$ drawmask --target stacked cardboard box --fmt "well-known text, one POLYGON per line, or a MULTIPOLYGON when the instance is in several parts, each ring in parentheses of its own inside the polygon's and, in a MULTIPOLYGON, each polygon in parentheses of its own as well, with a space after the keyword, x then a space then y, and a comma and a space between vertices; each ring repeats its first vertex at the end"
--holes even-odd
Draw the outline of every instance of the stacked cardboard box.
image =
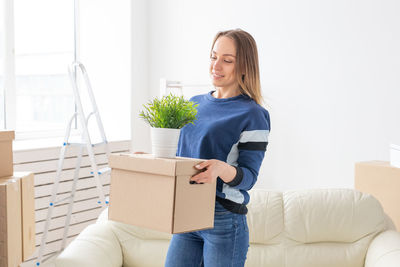
POLYGON ((355 164, 355 187, 358 191, 369 193, 379 200, 385 212, 393 221, 398 231, 400 231, 400 210, 399 206, 400 200, 400 168, 392 167, 389 162, 383 161, 369 161, 367 162, 360 162, 355 164))
POLYGON ((112 169, 111 174, 111 180, 109 214, 109 219, 121 222, 151 229, 169 233, 179 233, 210 228, 214 226, 214 215, 216 183, 208 184, 191 184, 189 179, 199 171, 193 167, 204 160, 184 158, 169 159, 165 158, 157 158, 149 154, 120 154, 110 156, 109 164, 112 169))
POLYGON ((21 199, 20 197, 21 193, 20 180, 2 180, 0 182, 0 252, 0 266, 18 266, 22 261, 21 247, 22 233, 21 217, 17 215, 21 215, 21 199))
POLYGON ((14 131, 0 131, 0 177, 8 176, 12 176, 13 174, 13 161, 12 146, 12 142, 14 138, 14 131))
POLYGON ((14 133, 0 131, 0 140, 4 140, 0 144, 1 148, 0 153, 1 162, 0 173, 7 176, 0 177, 0 267, 12 267, 19 266, 20 263, 26 260, 33 254, 35 247, 35 229, 34 206, 34 177, 32 173, 26 172, 19 172, 13 173, 12 160, 12 140, 7 137, 14 137, 14 133), (4 162, 8 162, 6 165, 4 162))

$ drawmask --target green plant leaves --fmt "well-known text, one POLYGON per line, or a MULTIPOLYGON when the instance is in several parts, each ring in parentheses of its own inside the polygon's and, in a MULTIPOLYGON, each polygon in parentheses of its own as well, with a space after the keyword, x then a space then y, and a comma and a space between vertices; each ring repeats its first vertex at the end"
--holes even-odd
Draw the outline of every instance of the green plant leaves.
POLYGON ((196 119, 197 110, 196 108, 198 105, 191 101, 185 100, 182 95, 180 97, 170 94, 165 96, 160 99, 156 98, 144 105, 144 109, 140 112, 139 116, 147 122, 151 127, 160 128, 166 128, 179 129, 189 123, 193 124, 196 119))

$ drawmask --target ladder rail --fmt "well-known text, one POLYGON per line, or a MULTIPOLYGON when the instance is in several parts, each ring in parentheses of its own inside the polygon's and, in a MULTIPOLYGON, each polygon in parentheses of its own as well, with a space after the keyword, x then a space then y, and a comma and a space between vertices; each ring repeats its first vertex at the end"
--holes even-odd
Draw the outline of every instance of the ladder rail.
MULTIPOLYGON (((96 185, 97 190, 99 195, 99 199, 98 203, 102 205, 105 209, 105 196, 103 191, 103 187, 101 183, 98 175, 98 171, 94 156, 92 149, 91 141, 82 104, 79 93, 79 89, 74 74, 74 70, 78 68, 80 69, 83 75, 92 105, 94 114, 98 117, 98 112, 96 104, 93 93, 91 89, 90 84, 86 70, 82 63, 78 62, 74 62, 69 69, 69 73, 74 93, 76 105, 77 107, 80 120, 80 124, 83 130, 83 137, 87 146, 87 150, 90 160, 92 169, 95 177, 96 185)), ((105 139, 104 129, 99 126, 99 130, 102 136, 104 142, 105 142, 104 137, 105 139)), ((101 122, 101 120, 97 120, 98 123, 101 122)))
POLYGON ((56 178, 54 184, 53 183, 52 193, 49 204, 44 230, 42 235, 41 244, 39 251, 38 258, 38 260, 39 264, 42 260, 43 255, 45 246, 46 239, 48 232, 51 220, 51 216, 55 205, 55 200, 57 195, 58 189, 61 173, 63 166, 65 157, 66 147, 67 144, 69 139, 71 129, 71 125, 74 119, 77 115, 75 112, 69 121, 69 122, 67 126, 66 133, 65 133, 63 145, 60 151, 60 154, 57 167, 56 178))
POLYGON ((81 161, 83 152, 83 147, 80 147, 79 150, 78 154, 78 158, 76 162, 76 166, 74 172, 74 176, 72 188, 71 192, 71 196, 69 199, 68 206, 68 210, 66 219, 65 224, 63 236, 61 247, 61 251, 65 248, 66 240, 68 236, 69 229, 71 216, 72 211, 74 202, 74 197, 75 195, 77 182, 79 178, 79 170, 81 165, 81 161))
POLYGON ((107 143, 107 140, 105 134, 103 125, 101 119, 99 115, 97 104, 95 100, 95 99, 92 88, 86 69, 83 64, 79 62, 75 62, 73 65, 81 69, 82 74, 85 82, 87 91, 88 91, 89 97, 93 107, 93 111, 95 115, 97 122, 98 127, 103 141, 107 143))
MULTIPOLYGON (((86 148, 90 162, 91 169, 91 173, 94 177, 98 195, 98 199, 97 203, 101 205, 102 209, 106 208, 108 203, 105 197, 102 183, 100 179, 100 175, 108 173, 108 171, 103 171, 99 169, 96 163, 95 155, 93 150, 96 145, 105 145, 107 159, 110 155, 110 149, 106 137, 100 116, 89 79, 85 68, 82 63, 75 61, 69 66, 68 71, 73 91, 75 103, 77 110, 70 119, 67 125, 66 131, 57 166, 56 177, 53 186, 44 229, 42 237, 36 264, 38 266, 50 257, 43 260, 43 256, 46 244, 46 241, 52 218, 53 211, 56 204, 63 201, 68 200, 68 210, 66 216, 64 231, 61 247, 55 254, 60 253, 65 247, 68 236, 69 229, 76 190, 83 153, 84 148, 86 148), (67 147, 73 146, 78 145, 79 147, 72 186, 71 192, 70 196, 56 201, 62 171, 67 147), (92 108, 92 112, 86 117, 82 105, 79 89, 77 82, 77 71, 79 68, 84 79, 92 108), (92 144, 88 127, 89 119, 94 115, 96 118, 97 125, 103 142, 97 144, 92 144), (82 129, 81 136, 82 143, 70 143, 69 139, 71 132, 71 126, 74 119, 79 120, 82 129)), ((103 169, 109 169, 108 167, 103 169)))

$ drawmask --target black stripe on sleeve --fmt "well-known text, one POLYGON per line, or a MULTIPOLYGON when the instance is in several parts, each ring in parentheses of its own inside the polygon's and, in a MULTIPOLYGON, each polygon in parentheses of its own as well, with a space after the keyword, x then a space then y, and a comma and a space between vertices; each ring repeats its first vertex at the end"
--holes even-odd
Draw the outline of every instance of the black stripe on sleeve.
POLYGON ((249 142, 243 143, 239 142, 238 147, 239 150, 255 150, 266 151, 266 148, 268 144, 268 142, 249 142))
POLYGON ((243 172, 241 168, 237 166, 232 166, 236 168, 236 175, 233 180, 225 184, 229 184, 228 185, 233 187, 234 186, 239 185, 243 179, 243 172))

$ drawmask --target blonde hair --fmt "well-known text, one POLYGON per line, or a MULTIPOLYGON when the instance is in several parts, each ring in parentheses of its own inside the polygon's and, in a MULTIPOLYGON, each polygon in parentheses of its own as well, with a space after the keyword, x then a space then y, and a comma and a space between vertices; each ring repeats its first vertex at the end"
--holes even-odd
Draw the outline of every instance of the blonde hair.
POLYGON ((236 50, 236 59, 235 72, 237 81, 239 85, 239 89, 241 93, 246 95, 253 99, 256 103, 261 105, 263 101, 261 90, 259 70, 259 65, 257 48, 256 43, 253 37, 248 33, 240 29, 233 29, 235 30, 230 30, 218 32, 214 38, 212 46, 210 56, 212 53, 212 51, 217 40, 222 36, 227 37, 233 40, 235 44, 236 50))

